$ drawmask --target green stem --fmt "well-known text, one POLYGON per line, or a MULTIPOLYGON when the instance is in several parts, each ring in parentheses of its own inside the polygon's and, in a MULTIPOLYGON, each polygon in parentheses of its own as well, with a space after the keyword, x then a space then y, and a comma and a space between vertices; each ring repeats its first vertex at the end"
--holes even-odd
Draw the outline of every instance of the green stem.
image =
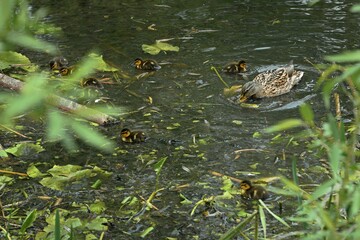
POLYGON ((215 67, 213 66, 211 66, 211 70, 213 70, 216 74, 222 83, 228 88, 229 88, 229 86, 222 78, 215 67))

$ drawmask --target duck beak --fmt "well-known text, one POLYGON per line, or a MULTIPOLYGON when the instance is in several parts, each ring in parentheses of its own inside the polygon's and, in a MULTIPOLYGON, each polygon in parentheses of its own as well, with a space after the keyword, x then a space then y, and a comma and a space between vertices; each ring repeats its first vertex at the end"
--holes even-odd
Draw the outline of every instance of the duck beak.
POLYGON ((161 69, 161 66, 157 65, 159 66, 156 66, 153 68, 157 70, 161 69))

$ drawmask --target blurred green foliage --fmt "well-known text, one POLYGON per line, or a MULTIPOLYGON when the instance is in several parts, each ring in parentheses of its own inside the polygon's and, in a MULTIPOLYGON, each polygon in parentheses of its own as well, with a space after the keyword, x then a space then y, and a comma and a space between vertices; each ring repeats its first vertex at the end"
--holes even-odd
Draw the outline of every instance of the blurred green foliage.
MULTIPOLYGON (((302 119, 293 119, 282 121, 277 125, 269 128, 267 132, 275 132, 293 128, 303 127, 305 135, 309 137, 310 143, 307 150, 320 159, 325 159, 330 170, 330 179, 322 183, 311 193, 299 187, 295 178, 292 182, 282 177, 285 189, 273 189, 275 192, 300 199, 298 210, 291 220, 301 223, 304 229, 297 234, 302 235, 301 239, 360 239, 360 170, 359 159, 360 153, 359 149, 360 119, 360 50, 354 50, 325 58, 334 62, 325 69, 318 81, 317 87, 321 89, 325 107, 328 112, 326 120, 321 123, 315 122, 315 114, 310 105, 305 104, 300 107, 300 112, 302 119), (352 113, 350 122, 345 124, 340 113, 345 108, 352 113)), ((294 166, 294 176, 298 175, 294 166)), ((354 11, 360 7, 354 7, 354 11)))
MULTIPOLYGON (((18 67, 25 71, 25 74, 19 76, 25 83, 20 95, 16 94, 0 92, 0 104, 3 106, 0 109, 0 124, 12 128, 16 117, 30 114, 40 120, 44 119, 48 122, 46 132, 47 140, 54 141, 61 140, 67 149, 76 149, 75 138, 80 138, 86 143, 101 150, 111 152, 114 148, 114 143, 101 134, 94 130, 94 127, 87 123, 78 121, 75 117, 84 116, 84 113, 65 114, 58 110, 56 106, 51 106, 49 100, 51 96, 60 93, 68 97, 74 92, 82 78, 86 77, 97 69, 108 71, 116 71, 116 69, 107 66, 100 55, 92 54, 84 58, 77 67, 77 71, 64 81, 60 81, 60 88, 51 80, 49 80, 49 74, 36 72, 37 67, 32 64, 27 57, 19 53, 13 52, 21 48, 45 52, 51 54, 56 54, 56 48, 55 46, 40 39, 35 34, 42 34, 51 31, 58 31, 58 29, 41 21, 45 15, 45 11, 40 9, 33 13, 27 2, 23 0, 2 0, 0 11, 0 70, 6 73, 15 67, 18 67)), ((81 89, 78 91, 85 91, 81 89)))

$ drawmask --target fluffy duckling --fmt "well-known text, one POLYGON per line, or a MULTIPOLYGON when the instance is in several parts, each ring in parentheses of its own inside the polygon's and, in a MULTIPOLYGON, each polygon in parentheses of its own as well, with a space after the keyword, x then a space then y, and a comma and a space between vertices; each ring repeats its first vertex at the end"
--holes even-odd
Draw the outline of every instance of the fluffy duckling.
POLYGON ((142 60, 141 58, 137 58, 134 60, 133 67, 134 65, 136 69, 142 70, 155 71, 161 69, 161 66, 154 60, 142 60))
POLYGON ((269 197, 269 194, 266 189, 261 186, 252 185, 251 181, 247 180, 243 180, 240 185, 240 189, 244 192, 241 194, 247 198, 257 200, 259 199, 264 200, 269 197))
POLYGON ((60 70, 62 68, 67 66, 68 64, 68 60, 65 58, 61 56, 57 57, 55 57, 51 60, 49 62, 49 66, 51 70, 60 70))
POLYGON ((85 78, 81 80, 80 85, 83 87, 91 87, 95 88, 102 89, 104 88, 102 84, 98 79, 94 78, 90 77, 92 78, 85 78))
POLYGON ((290 61, 289 64, 283 67, 258 74, 253 80, 248 82, 244 84, 240 92, 240 96, 239 101, 244 102, 250 98, 256 98, 273 97, 287 93, 292 89, 294 85, 298 84, 302 77, 305 72, 295 70, 294 68, 293 61, 290 61))
POLYGON ((63 76, 67 76, 73 73, 73 72, 75 68, 74 66, 69 66, 71 67, 62 67, 59 71, 60 75, 63 76))
POLYGON ((131 132, 129 129, 125 128, 121 130, 121 139, 123 142, 130 143, 137 143, 144 142, 146 138, 145 133, 140 131, 135 131, 131 132))
POLYGON ((246 62, 243 60, 238 61, 240 62, 235 62, 227 64, 223 69, 223 72, 230 73, 242 73, 247 71, 246 68, 246 62))

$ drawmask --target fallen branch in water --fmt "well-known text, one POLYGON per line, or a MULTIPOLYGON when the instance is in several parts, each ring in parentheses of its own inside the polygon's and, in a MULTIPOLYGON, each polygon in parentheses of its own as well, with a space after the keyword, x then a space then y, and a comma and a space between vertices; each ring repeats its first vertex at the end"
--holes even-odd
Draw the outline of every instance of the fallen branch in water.
MULTIPOLYGON (((85 106, 59 96, 53 94, 48 97, 47 102, 52 105, 65 112, 69 112, 77 115, 89 121, 97 123, 103 125, 119 123, 119 121, 111 116, 96 110, 89 108, 85 106)), ((13 78, 4 74, 0 73, 0 86, 17 92, 21 92, 22 88, 24 87, 24 83, 21 81, 13 78)))

